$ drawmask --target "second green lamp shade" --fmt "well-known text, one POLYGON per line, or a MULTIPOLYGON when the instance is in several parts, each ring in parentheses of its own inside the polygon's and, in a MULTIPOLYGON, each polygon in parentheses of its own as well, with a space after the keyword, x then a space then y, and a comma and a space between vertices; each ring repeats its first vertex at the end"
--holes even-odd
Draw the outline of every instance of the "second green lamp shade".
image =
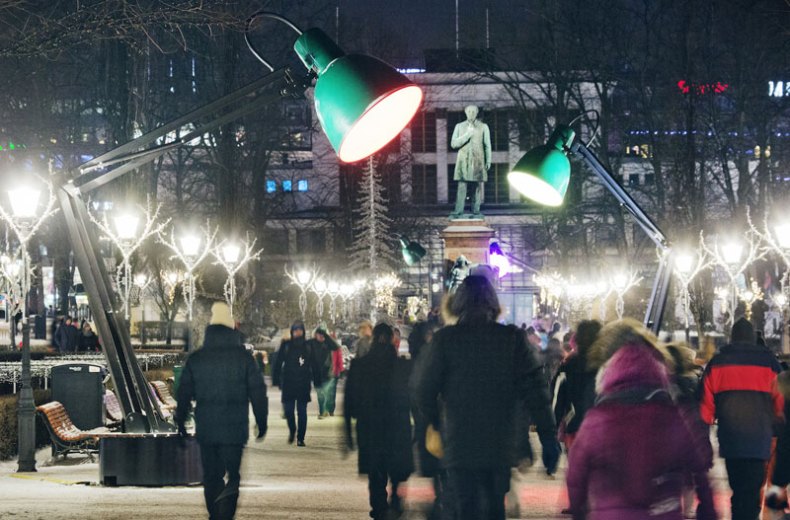
POLYGON ((340 159, 345 162, 354 162, 369 156, 384 146, 402 131, 416 113, 423 98, 422 90, 407 78, 389 65, 375 58, 364 55, 347 55, 324 33, 317 29, 310 29, 302 34, 295 43, 294 49, 307 67, 316 72, 315 104, 318 117, 324 131, 340 159))
POLYGON ((554 132, 547 143, 532 149, 523 156, 508 175, 508 181, 515 189, 525 196, 543 205, 552 206, 561 206, 567 190, 570 178, 570 163, 566 154, 566 150, 573 140, 575 133, 568 127, 560 126, 554 132))

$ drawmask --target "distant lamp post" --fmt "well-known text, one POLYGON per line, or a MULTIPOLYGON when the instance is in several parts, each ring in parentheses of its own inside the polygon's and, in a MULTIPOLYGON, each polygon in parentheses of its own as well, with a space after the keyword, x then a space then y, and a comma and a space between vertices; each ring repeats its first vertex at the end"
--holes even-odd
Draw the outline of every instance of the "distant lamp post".
POLYGON ((316 310, 318 321, 321 321, 323 317, 324 305, 323 300, 327 293, 328 285, 325 279, 321 278, 317 278, 314 282, 311 289, 315 294, 317 298, 316 306, 316 310))
POLYGON ((232 317, 234 310, 234 304, 236 300, 236 288, 235 277, 239 270, 251 261, 259 259, 263 249, 255 250, 256 239, 250 241, 248 236, 247 239, 241 243, 227 241, 218 244, 212 249, 212 253, 216 260, 215 264, 219 264, 226 270, 227 276, 224 288, 224 293, 225 299, 230 308, 232 317))
POLYGON ((684 311, 685 325, 685 333, 686 343, 690 346, 690 284, 701 272, 709 268, 711 264, 711 258, 700 236, 700 246, 697 253, 687 250, 680 250, 674 256, 674 275, 680 280, 681 299, 684 311))
POLYGON ((752 231, 758 235, 766 245, 765 252, 770 252, 781 260, 785 268, 780 280, 780 294, 773 297, 774 303, 779 306, 780 313, 782 317, 782 335, 781 344, 782 352, 786 353, 790 352, 790 336, 787 332, 788 325, 787 318, 787 306, 790 294, 790 222, 785 221, 773 227, 774 232, 771 233, 772 226, 769 224, 767 214, 764 221, 764 231, 760 231, 753 225, 750 217, 747 212, 747 219, 752 231))
POLYGON ((144 273, 138 273, 134 275, 133 282, 138 290, 141 312, 140 333, 141 347, 145 348, 146 344, 145 315, 145 293, 152 280, 153 279, 144 273))
MULTIPOLYGON (((18 403, 18 472, 36 472, 35 449, 35 405, 31 381, 30 352, 30 330, 27 309, 27 298, 31 283, 31 272, 30 259, 27 248, 29 242, 45 220, 57 211, 54 207, 56 200, 51 183, 46 182, 49 192, 49 199, 43 212, 39 216, 38 209, 41 192, 31 187, 18 187, 8 191, 13 214, 9 215, 0 205, 0 216, 14 233, 20 245, 21 271, 15 270, 19 292, 22 315, 22 364, 21 385, 18 403)), ((12 319, 11 326, 15 326, 12 319)))
POLYGON ((617 296, 615 308, 618 318, 618 319, 622 319, 624 312, 624 295, 641 281, 642 277, 633 272, 627 273, 617 273, 612 280, 612 287, 617 296))
POLYGON ((766 252, 762 244, 764 238, 752 225, 742 236, 745 240, 741 242, 730 241, 720 245, 716 240, 712 247, 708 247, 705 240, 701 238, 702 249, 710 255, 712 265, 718 265, 727 275, 729 280, 730 319, 728 324, 730 328, 734 322, 738 293, 738 280, 749 267, 757 260, 765 256, 766 252))
MULTIPOLYGON (((203 236, 193 232, 188 232, 182 235, 176 241, 175 228, 171 229, 170 237, 166 237, 160 232, 157 240, 168 247, 174 253, 170 260, 177 259, 183 265, 184 273, 183 295, 187 310, 187 326, 186 351, 192 350, 191 339, 192 333, 191 328, 193 317, 193 308, 196 295, 196 276, 195 271, 197 267, 211 252, 217 232, 216 228, 212 231, 208 223, 203 231, 203 236)), ((234 262, 238 260, 238 251, 234 262)))
POLYGON ((115 283, 122 304, 126 321, 130 320, 130 305, 131 289, 134 284, 131 258, 149 237, 160 234, 169 221, 169 219, 162 221, 159 216, 161 204, 153 208, 149 198, 145 208, 141 209, 146 221, 140 231, 140 216, 130 212, 121 213, 113 218, 114 226, 110 226, 106 214, 100 219, 88 212, 89 218, 97 227, 116 247, 120 251, 122 259, 116 270, 115 283))
POLYGON ((317 275, 315 269, 309 270, 303 269, 296 271, 288 272, 287 267, 285 271, 287 277, 300 289, 299 302, 299 307, 302 320, 306 319, 305 318, 307 306, 307 292, 311 287, 317 275))
POLYGON ((336 281, 333 280, 327 283, 327 292, 330 298, 330 322, 334 323, 336 314, 336 301, 340 294, 340 284, 336 281))

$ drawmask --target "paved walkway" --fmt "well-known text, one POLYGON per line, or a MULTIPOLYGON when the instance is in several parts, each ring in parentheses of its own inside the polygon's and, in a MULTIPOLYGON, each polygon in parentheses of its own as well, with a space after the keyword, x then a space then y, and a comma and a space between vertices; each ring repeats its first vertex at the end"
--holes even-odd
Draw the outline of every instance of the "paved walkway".
MULTIPOLYGON (((270 390, 270 431, 263 443, 250 442, 244 454, 238 519, 368 519, 367 481, 356 474, 356 453, 343 460, 340 449, 342 420, 339 416, 317 421, 317 406, 314 400, 308 410, 310 414, 305 448, 287 444, 287 428, 284 420, 280 419, 279 393, 270 390)), ((130 487, 108 488, 98 485, 98 464, 78 455, 69 455, 67 462, 49 463, 49 448, 38 452, 38 473, 16 474, 16 461, 0 462, 0 519, 80 520, 183 519, 206 518, 201 487, 141 488, 130 487)), ((541 519, 570 518, 556 514, 565 503, 563 467, 555 480, 547 478, 538 465, 517 484, 521 503, 520 518, 541 519)), ((412 477, 404 488, 406 512, 403 519, 422 519, 433 498, 430 479, 412 477)), ((728 497, 728 487, 719 463, 713 472, 720 512, 724 512, 728 497)))

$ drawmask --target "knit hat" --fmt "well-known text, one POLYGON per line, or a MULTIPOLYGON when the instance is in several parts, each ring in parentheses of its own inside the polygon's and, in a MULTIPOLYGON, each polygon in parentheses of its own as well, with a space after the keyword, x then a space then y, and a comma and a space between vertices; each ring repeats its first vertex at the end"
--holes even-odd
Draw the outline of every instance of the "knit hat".
POLYGON ((733 325, 731 333, 731 343, 755 343, 755 334, 753 326, 750 322, 743 317, 741 317, 733 325))
POLYGON ((221 325, 233 329, 235 328, 235 323, 231 315, 230 307, 225 302, 217 301, 211 306, 211 316, 209 324, 212 325, 221 325))
POLYGON ((296 320, 291 326, 291 331, 292 335, 293 335, 294 330, 301 329, 304 334, 305 332, 305 327, 304 323, 300 320, 296 320))

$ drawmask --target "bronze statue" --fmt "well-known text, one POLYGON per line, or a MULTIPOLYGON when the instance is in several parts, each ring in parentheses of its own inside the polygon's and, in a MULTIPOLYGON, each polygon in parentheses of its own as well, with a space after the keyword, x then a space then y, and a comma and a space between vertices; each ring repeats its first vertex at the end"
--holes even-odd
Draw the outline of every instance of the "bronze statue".
POLYGON ((460 218, 463 214, 467 190, 467 183, 473 183, 475 188, 472 205, 472 212, 474 217, 482 217, 480 210, 483 193, 483 185, 487 180, 487 172, 491 165, 491 144, 489 126, 477 119, 478 107, 470 104, 464 109, 467 119, 455 126, 451 141, 451 147, 458 150, 453 180, 458 181, 455 208, 450 218, 460 218))

